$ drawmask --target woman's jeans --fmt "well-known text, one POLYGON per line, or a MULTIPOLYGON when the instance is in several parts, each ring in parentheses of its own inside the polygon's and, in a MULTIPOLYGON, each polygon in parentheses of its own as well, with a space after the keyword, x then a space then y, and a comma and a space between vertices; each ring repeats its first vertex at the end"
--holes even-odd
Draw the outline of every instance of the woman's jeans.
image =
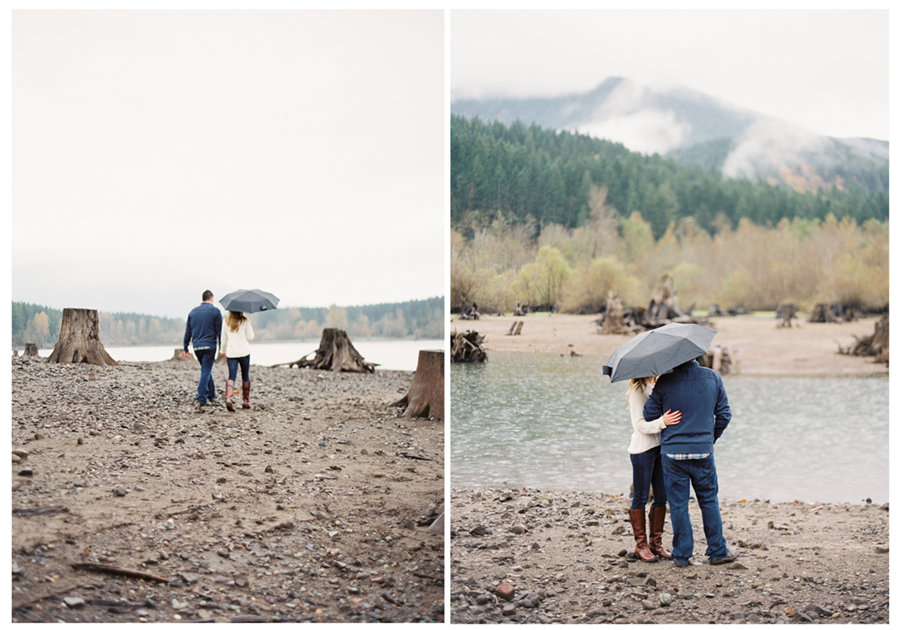
POLYGON ((697 459, 677 460, 666 455, 662 456, 670 509, 670 515, 673 532, 673 546, 671 553, 674 559, 685 562, 693 556, 693 533, 689 515, 689 503, 690 487, 693 486, 695 494, 700 510, 707 544, 706 555, 713 561, 727 556, 728 551, 724 537, 717 495, 718 489, 717 477, 713 453, 705 458, 697 459))
POLYGON ((249 374, 250 368, 250 355, 245 355, 247 356, 236 358, 227 357, 228 371, 228 380, 234 382, 238 371, 238 366, 240 366, 242 378, 244 383, 250 382, 249 374))
POLYGON ((665 507, 667 494, 664 479, 660 451, 658 446, 644 452, 630 455, 633 469, 633 495, 631 509, 643 509, 647 502, 651 485, 654 493, 653 502, 653 507, 665 507))

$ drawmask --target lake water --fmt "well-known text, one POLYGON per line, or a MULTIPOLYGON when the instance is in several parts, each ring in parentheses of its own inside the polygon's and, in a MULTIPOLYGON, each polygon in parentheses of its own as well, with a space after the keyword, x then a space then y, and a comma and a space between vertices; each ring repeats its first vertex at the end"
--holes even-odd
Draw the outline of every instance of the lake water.
MULTIPOLYGON (((379 364, 376 369, 414 371, 417 366, 419 350, 436 350, 445 349, 443 340, 352 340, 353 345, 367 362, 379 364)), ((268 366, 296 361, 310 352, 313 357, 319 341, 286 341, 251 343, 251 365, 268 366)), ((176 349, 182 348, 177 344, 155 346, 103 346, 114 360, 131 362, 140 361, 164 361, 172 358, 176 349)), ((39 356, 48 357, 52 352, 52 348, 39 349, 39 356)))
MULTIPOLYGON (((483 364, 451 364, 451 479, 454 487, 514 487, 615 494, 627 493, 631 482, 631 467, 627 448, 632 430, 626 400, 627 382, 611 384, 602 373, 602 357, 573 357, 531 353, 493 352, 483 364)), ((714 450, 722 499, 858 503, 868 498, 877 503, 889 502, 888 377, 747 377, 723 376, 734 417, 714 450)))

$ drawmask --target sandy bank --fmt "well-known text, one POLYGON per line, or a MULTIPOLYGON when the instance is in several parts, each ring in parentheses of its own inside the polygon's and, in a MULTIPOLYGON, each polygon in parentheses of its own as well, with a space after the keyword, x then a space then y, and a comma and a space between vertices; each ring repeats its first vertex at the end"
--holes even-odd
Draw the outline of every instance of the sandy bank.
MULTIPOLYGON (((451 492, 451 623, 889 623, 889 506, 752 502, 721 502, 726 541, 741 553, 736 563, 716 566, 704 563, 705 540, 697 507, 692 501, 696 565, 681 569, 668 560, 645 564, 631 556, 635 545, 626 511, 631 504, 625 497, 515 489, 465 489, 451 492), (509 597, 498 595, 497 588, 504 584, 509 597)), ((667 518, 664 545, 671 550, 671 528, 667 518)))
MULTIPOLYGON (((876 318, 872 317, 848 323, 814 324, 799 320, 790 328, 779 328, 779 320, 770 317, 746 316, 711 318, 710 323, 718 332, 712 343, 728 348, 737 362, 740 375, 887 375, 886 364, 875 364, 871 358, 838 355, 838 347, 849 347, 856 338, 873 334, 876 318)), ((594 315, 536 314, 519 318, 504 316, 485 316, 478 320, 452 320, 451 329, 459 331, 474 330, 485 336, 484 346, 488 350, 542 352, 565 354, 599 355, 608 358, 615 349, 630 339, 631 335, 601 335, 594 315), (524 321, 521 335, 506 335, 513 321, 524 321)))
MULTIPOLYGON (((12 620, 20 622, 157 622, 213 620, 354 622, 359 621, 439 621, 443 619, 443 538, 428 533, 427 526, 444 507, 443 422, 397 417, 397 409, 385 407, 408 391, 413 372, 376 371, 373 375, 253 367, 250 410, 228 413, 223 404, 198 414, 192 404, 199 372, 196 362, 124 363, 117 367, 48 364, 45 359, 12 359, 12 447, 26 452, 12 463, 12 620), (72 563, 104 563, 148 572, 169 580, 165 583, 75 569, 72 563)), ((219 389, 224 385, 225 366, 212 370, 219 389)))

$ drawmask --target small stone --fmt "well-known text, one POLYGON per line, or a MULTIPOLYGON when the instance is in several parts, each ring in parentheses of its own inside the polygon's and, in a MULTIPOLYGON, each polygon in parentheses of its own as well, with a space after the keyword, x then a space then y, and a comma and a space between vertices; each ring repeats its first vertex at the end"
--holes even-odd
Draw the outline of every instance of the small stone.
POLYGON ((188 585, 192 584, 198 580, 198 576, 194 574, 186 572, 180 572, 176 574, 184 583, 188 585))
POLYGON ((85 603, 85 599, 78 597, 65 597, 63 600, 67 607, 72 608, 83 606, 85 603))
POLYGON ((504 617, 507 617, 515 615, 516 609, 515 605, 511 604, 507 604, 507 605, 503 607, 501 612, 504 617))
POLYGON ((468 532, 472 536, 485 536, 490 534, 490 531, 485 527, 481 525, 478 525, 468 532))
POLYGON ((664 606, 669 606, 672 600, 672 596, 669 592, 664 592, 659 594, 658 598, 661 605, 664 606))
POLYGON ((505 582, 499 585, 495 591, 497 596, 506 601, 511 601, 515 595, 516 587, 508 582, 505 582))
POLYGON ((523 534, 527 531, 525 527, 521 525, 517 524, 517 525, 512 526, 509 531, 514 534, 519 535, 523 534))
POLYGON ((30 477, 34 474, 32 469, 30 468, 24 468, 19 470, 18 475, 21 476, 25 476, 30 477))
POLYGON ((124 488, 119 487, 115 487, 112 492, 114 496, 121 497, 125 497, 127 493, 124 488))
POLYGON ((29 454, 27 450, 21 449, 13 449, 12 454, 23 460, 27 459, 29 454))
POLYGON ((480 593, 476 598, 476 604, 482 606, 490 603, 493 601, 489 594, 484 593, 480 593))
POLYGON ((274 469, 271 465, 267 465, 264 471, 266 473, 274 473, 274 469))
POLYGON ((654 610, 659 607, 659 603, 655 600, 651 598, 642 600, 642 604, 645 610, 654 610))
POLYGON ((235 585, 242 588, 248 586, 248 581, 246 576, 241 575, 239 576, 235 576, 234 581, 235 585))

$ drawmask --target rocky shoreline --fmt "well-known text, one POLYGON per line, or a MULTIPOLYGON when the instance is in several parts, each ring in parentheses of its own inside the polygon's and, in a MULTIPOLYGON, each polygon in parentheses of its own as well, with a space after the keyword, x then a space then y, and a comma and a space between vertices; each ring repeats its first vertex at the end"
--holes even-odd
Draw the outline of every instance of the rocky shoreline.
POLYGON ((407 393, 413 373, 393 371, 355 374, 252 366, 251 409, 228 413, 221 400, 226 368, 218 364, 212 373, 220 390, 219 403, 198 414, 193 403, 199 369, 196 362, 123 363, 116 367, 49 364, 45 358, 12 358, 12 621, 17 622, 183 622, 191 621, 384 622, 440 622, 444 620, 444 543, 441 529, 429 527, 444 510, 444 422, 398 417, 398 409, 386 407, 407 393))
MULTIPOLYGON (((631 501, 621 495, 596 495, 574 492, 543 492, 532 489, 453 489, 451 496, 451 623, 599 623, 603 624, 760 623, 889 623, 889 505, 818 504, 722 501, 721 508, 728 546, 741 552, 736 563, 709 566, 702 555, 705 545, 698 508, 691 499, 691 514, 696 544, 692 567, 678 568, 670 561, 643 563, 633 555, 634 544, 627 512, 631 501)), ((671 548, 671 529, 668 520, 663 542, 671 548)))

